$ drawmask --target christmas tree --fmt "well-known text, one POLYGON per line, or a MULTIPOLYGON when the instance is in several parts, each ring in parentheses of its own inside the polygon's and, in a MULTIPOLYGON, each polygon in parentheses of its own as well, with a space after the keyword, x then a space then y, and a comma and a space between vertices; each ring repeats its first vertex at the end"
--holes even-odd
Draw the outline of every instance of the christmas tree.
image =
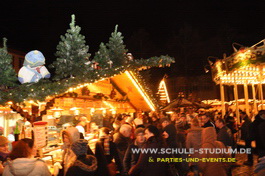
POLYGON ((17 79, 18 81, 15 71, 12 66, 12 55, 9 54, 7 50, 6 43, 7 39, 5 37, 3 40, 3 48, 0 48, 0 76, 1 74, 0 81, 0 89, 6 89, 9 87, 16 86, 17 84, 17 79))
POLYGON ((126 58, 127 49, 125 49, 125 45, 123 43, 123 37, 121 33, 122 32, 117 32, 118 25, 115 26, 115 31, 112 33, 110 38, 109 39, 109 43, 106 44, 106 45, 108 48, 110 59, 111 60, 114 67, 118 67, 119 66, 125 65, 128 61, 127 56, 126 58))
POLYGON ((55 62, 50 66, 55 69, 55 75, 54 79, 56 80, 64 78, 73 77, 79 75, 83 75, 90 67, 87 65, 88 59, 91 56, 88 52, 89 47, 85 44, 85 38, 84 36, 80 34, 81 29, 80 27, 75 25, 75 17, 76 16, 72 15, 72 20, 70 24, 70 29, 68 29, 66 34, 64 35, 66 36, 61 36, 61 40, 57 46, 57 50, 56 54, 57 58, 55 62))
POLYGON ((110 60, 109 51, 104 43, 101 43, 100 46, 99 51, 95 53, 94 61, 97 62, 102 69, 109 68, 111 67, 111 64, 109 64, 113 61, 110 60))

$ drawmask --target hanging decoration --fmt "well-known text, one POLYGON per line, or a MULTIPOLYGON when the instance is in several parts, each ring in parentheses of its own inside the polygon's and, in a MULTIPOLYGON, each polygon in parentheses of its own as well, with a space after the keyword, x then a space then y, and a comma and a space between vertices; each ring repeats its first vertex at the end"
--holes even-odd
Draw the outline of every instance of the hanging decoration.
POLYGON ((103 98, 107 99, 109 98, 102 93, 98 93, 92 97, 96 98, 94 99, 98 99, 102 100, 103 98))
POLYGON ((113 88, 112 90, 109 97, 112 99, 114 99, 116 95, 116 92, 113 88))
POLYGON ((83 87, 81 90, 82 95, 85 96, 89 96, 90 92, 90 91, 87 87, 83 87))
POLYGON ((255 64, 265 62, 265 40, 263 40, 250 47, 242 47, 230 56, 226 58, 225 59, 226 70, 228 71, 232 71, 241 67, 247 66, 251 64, 255 64))

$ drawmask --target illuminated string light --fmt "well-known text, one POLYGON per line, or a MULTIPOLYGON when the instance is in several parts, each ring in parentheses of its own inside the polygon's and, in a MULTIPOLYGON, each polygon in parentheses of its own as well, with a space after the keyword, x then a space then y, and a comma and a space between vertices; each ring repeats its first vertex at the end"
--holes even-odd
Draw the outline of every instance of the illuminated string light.
POLYGON ((144 90, 140 84, 138 83, 137 79, 133 76, 132 72, 126 71, 125 72, 125 73, 129 78, 135 86, 139 92, 143 97, 146 102, 152 111, 155 111, 155 107, 151 100, 150 100, 148 96, 144 91, 144 90))

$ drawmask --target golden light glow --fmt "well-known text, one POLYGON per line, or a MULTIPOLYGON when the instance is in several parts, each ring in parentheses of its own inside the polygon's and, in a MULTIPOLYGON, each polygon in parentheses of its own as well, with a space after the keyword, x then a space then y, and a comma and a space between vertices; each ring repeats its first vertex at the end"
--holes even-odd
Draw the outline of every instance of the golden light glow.
POLYGON ((155 107, 154 105, 144 90, 141 85, 138 81, 134 76, 132 72, 126 71, 125 72, 125 73, 129 78, 137 89, 144 99, 152 111, 155 111, 155 107))
MULTIPOLYGON (((256 66, 245 66, 247 67, 242 67, 236 70, 231 73, 226 73, 226 71, 224 70, 220 72, 222 73, 218 73, 218 77, 219 77, 223 84, 237 84, 241 85, 246 84, 259 84, 261 81, 262 83, 265 81, 265 77, 262 75, 265 75, 265 73, 261 73, 259 68, 260 66, 254 67, 256 66)), ((262 67, 261 70, 265 70, 264 66, 261 66, 262 67)))
POLYGON ((115 109, 115 107, 114 107, 109 103, 107 101, 103 101, 103 103, 107 106, 112 109, 115 109))

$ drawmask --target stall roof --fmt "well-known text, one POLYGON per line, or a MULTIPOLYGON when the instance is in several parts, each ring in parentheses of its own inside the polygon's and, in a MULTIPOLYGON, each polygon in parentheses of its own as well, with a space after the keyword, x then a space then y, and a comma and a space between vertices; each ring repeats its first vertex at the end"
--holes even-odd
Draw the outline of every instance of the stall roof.
POLYGON ((232 85, 237 84, 235 85, 246 84, 265 84, 265 40, 263 40, 250 47, 243 47, 242 45, 240 49, 234 48, 235 52, 230 56, 223 59, 219 59, 213 64, 210 63, 212 71, 213 80, 218 84, 222 83, 223 84, 232 85))
POLYGON ((162 109, 163 110, 171 110, 179 107, 192 106, 192 102, 191 102, 184 98, 178 98, 172 101, 172 102, 162 109))
POLYGON ((117 75, 116 76, 112 78, 112 80, 122 91, 126 93, 130 102, 136 109, 144 111, 155 111, 155 104, 146 92, 143 86, 144 85, 141 85, 133 72, 129 71, 125 71, 123 74, 117 75))

